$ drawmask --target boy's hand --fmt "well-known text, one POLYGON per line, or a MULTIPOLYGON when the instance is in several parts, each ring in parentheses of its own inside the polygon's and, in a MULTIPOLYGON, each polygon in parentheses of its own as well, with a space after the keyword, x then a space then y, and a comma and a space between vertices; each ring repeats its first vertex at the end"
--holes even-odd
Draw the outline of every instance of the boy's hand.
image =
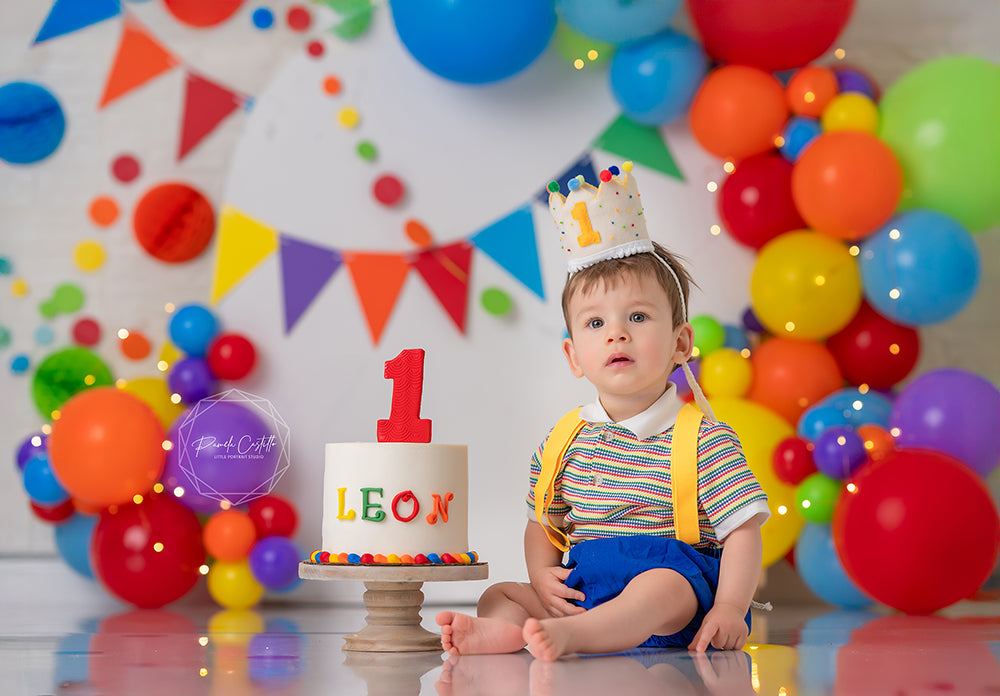
POLYGON ((532 580, 531 584, 547 612, 554 617, 564 617, 582 613, 586 610, 567 601, 571 599, 581 601, 585 599, 584 594, 567 586, 563 583, 572 571, 560 566, 542 568, 532 580))
POLYGON ((702 653, 711 645, 718 649, 741 649, 748 638, 748 630, 745 620, 746 610, 741 612, 740 608, 733 605, 717 602, 706 615, 697 633, 688 648, 702 653))

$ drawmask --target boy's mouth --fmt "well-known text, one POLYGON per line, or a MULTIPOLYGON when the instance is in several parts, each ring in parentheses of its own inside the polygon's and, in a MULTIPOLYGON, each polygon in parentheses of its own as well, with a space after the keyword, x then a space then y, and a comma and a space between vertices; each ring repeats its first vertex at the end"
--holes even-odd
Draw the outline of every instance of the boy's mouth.
POLYGON ((627 355, 623 353, 616 353, 611 355, 606 363, 606 366, 617 365, 625 364, 633 362, 631 358, 627 355))

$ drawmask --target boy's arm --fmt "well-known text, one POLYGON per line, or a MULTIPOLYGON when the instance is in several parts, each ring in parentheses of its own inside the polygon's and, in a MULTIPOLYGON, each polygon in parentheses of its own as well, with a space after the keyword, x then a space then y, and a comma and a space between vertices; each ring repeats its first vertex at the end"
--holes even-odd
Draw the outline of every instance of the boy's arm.
POLYGON ((744 620, 759 582, 762 557, 762 541, 759 522, 755 517, 734 530, 726 537, 721 561, 719 583, 713 607, 705 617, 699 630, 689 647, 699 651, 706 650, 709 644, 722 649, 741 648, 747 637, 747 628, 744 620))
POLYGON ((563 552, 556 548, 549 540, 544 529, 537 521, 529 520, 525 529, 524 540, 525 558, 530 582, 545 609, 553 616, 567 616, 580 613, 586 610, 570 603, 569 599, 581 600, 585 599, 584 594, 567 587, 564 583, 571 571, 561 567, 563 552))

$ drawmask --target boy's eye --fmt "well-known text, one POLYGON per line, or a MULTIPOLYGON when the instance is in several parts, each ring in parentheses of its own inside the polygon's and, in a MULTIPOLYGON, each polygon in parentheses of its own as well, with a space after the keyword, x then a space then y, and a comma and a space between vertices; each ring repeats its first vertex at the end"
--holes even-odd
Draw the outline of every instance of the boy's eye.
POLYGON ((588 321, 586 325, 589 328, 593 329, 597 329, 601 328, 604 324, 603 320, 599 318, 595 318, 588 321))
POLYGON ((647 318, 645 314, 641 312, 637 312, 632 314, 630 319, 632 322, 639 323, 643 322, 647 318))

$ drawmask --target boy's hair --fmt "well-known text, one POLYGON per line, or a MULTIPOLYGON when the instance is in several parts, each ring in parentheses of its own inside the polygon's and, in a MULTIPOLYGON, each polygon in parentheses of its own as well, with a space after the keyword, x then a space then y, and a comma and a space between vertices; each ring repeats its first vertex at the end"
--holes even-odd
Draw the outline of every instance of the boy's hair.
POLYGON ((568 332, 572 335, 568 314, 569 301, 576 292, 588 293, 599 283, 613 287, 627 274, 642 278, 653 277, 665 291, 672 307, 672 323, 675 328, 685 322, 684 309, 688 305, 689 290, 694 281, 678 257, 657 243, 653 242, 654 251, 650 253, 640 253, 629 256, 601 261, 591 266, 584 268, 568 277, 562 295, 562 309, 568 332), (670 265, 675 273, 683 291, 683 302, 679 296, 678 284, 664 266, 664 262, 670 265), (657 254, 662 261, 652 255, 657 254))

